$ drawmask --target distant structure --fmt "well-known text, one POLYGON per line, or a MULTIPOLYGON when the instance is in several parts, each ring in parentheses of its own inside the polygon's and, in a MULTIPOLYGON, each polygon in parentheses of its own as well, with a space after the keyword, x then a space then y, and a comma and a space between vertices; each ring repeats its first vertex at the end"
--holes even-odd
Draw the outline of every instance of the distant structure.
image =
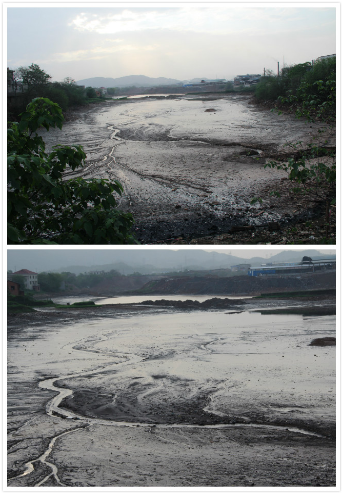
POLYGON ((336 269, 336 260, 313 260, 309 257, 305 256, 300 263, 277 263, 279 264, 270 263, 264 264, 258 267, 251 267, 248 271, 248 275, 253 277, 271 275, 280 275, 284 276, 289 275, 301 274, 309 272, 313 272, 323 270, 336 269))
POLYGON ((238 264, 240 265, 235 265, 231 266, 231 271, 234 272, 244 271, 246 272, 250 269, 251 265, 249 264, 238 264))
POLYGON ((332 55, 321 56, 316 59, 316 61, 320 61, 331 58, 335 58, 336 56, 336 54, 332 54, 332 55))
POLYGON ((7 282, 7 287, 10 294, 16 296, 24 295, 24 291, 20 289, 20 284, 16 282, 9 280, 7 282))
POLYGON ((30 290, 36 291, 40 291, 40 287, 38 283, 38 274, 29 270, 25 269, 22 269, 18 271, 13 273, 12 275, 18 275, 23 277, 24 279, 25 289, 30 290))
POLYGON ((207 80, 203 80, 196 82, 185 82, 183 85, 184 88, 192 87, 194 89, 209 90, 219 89, 223 89, 226 83, 226 79, 216 79, 212 80, 206 79, 207 80))
POLYGON ((18 81, 15 77, 14 72, 15 74, 15 70, 14 70, 7 68, 7 95, 10 96, 15 96, 23 93, 28 90, 28 85, 23 83, 22 81, 18 81))
POLYGON ((244 75, 239 75, 234 78, 234 87, 238 87, 242 86, 247 87, 258 84, 261 78, 261 74, 248 74, 244 75))

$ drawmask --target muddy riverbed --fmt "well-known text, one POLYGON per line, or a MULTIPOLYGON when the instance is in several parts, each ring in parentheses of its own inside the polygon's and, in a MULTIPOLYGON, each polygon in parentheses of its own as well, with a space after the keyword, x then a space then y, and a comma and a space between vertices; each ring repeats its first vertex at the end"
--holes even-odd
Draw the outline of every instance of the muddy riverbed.
MULTIPOLYGON (((286 143, 303 142, 303 147, 308 148, 313 136, 317 136, 320 125, 299 120, 287 114, 281 115, 254 106, 247 95, 218 96, 180 96, 173 98, 140 98, 109 102, 100 107, 78 112, 71 121, 65 123, 62 131, 53 129, 43 135, 49 147, 58 144, 82 144, 87 154, 86 166, 82 172, 67 173, 67 177, 76 176, 117 179, 123 184, 124 192, 118 202, 121 209, 134 215, 135 222, 134 233, 141 243, 173 243, 180 239, 186 244, 193 239, 227 233, 236 225, 267 226, 273 222, 288 225, 294 221, 311 220, 319 213, 319 204, 301 200, 296 202, 283 192, 284 199, 278 201, 270 196, 270 190, 285 190, 286 172, 263 168, 270 159, 287 155, 294 149, 286 143), (253 197, 260 197, 263 203, 250 204, 253 197)), ((331 137, 326 146, 336 145, 331 137)))
POLYGON ((235 300, 222 310, 182 310, 171 307, 129 304, 113 305, 88 309, 64 309, 9 316, 8 341, 8 487, 202 487, 311 487, 336 485, 335 456, 335 356, 335 346, 309 346, 314 338, 335 337, 335 316, 326 310, 322 316, 313 315, 308 308, 330 307, 336 303, 333 298, 320 301, 280 301, 235 300), (290 307, 286 314, 263 314, 262 309, 290 307), (307 306, 307 316, 299 314, 301 306, 307 306))

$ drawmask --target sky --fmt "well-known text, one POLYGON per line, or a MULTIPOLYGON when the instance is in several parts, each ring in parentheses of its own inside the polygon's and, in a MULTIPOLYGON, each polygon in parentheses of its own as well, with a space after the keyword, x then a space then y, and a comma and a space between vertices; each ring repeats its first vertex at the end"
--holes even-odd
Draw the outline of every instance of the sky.
POLYGON ((336 53, 336 10, 333 4, 281 4, 277 3, 261 4, 206 3, 152 4, 135 4, 128 2, 91 7, 87 4, 50 4, 7 4, 7 67, 14 69, 35 63, 52 77, 52 81, 62 81, 69 76, 76 81, 97 76, 114 78, 132 75, 173 78, 183 81, 199 78, 232 80, 238 74, 262 74, 265 68, 277 72, 277 61, 281 67, 313 60, 320 56, 336 53))

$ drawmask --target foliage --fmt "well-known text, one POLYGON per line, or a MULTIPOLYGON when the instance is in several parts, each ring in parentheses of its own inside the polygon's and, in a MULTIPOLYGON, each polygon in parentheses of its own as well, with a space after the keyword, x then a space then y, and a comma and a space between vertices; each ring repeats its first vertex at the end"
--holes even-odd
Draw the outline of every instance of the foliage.
POLYGON ((110 270, 109 272, 103 273, 81 273, 77 275, 73 273, 69 272, 55 273, 43 272, 38 275, 38 281, 43 292, 58 292, 63 282, 67 288, 71 286, 79 288, 86 288, 93 287, 105 279, 121 276, 119 272, 115 270, 110 270))
MULTIPOLYGON (((279 170, 285 170, 288 174, 288 178, 296 183, 304 186, 310 181, 314 182, 316 192, 318 192, 320 184, 325 180, 330 185, 334 185, 336 180, 336 175, 335 156, 333 152, 329 151, 325 148, 314 145, 310 150, 307 150, 307 155, 305 152, 301 152, 300 156, 293 157, 289 157, 286 163, 279 164, 278 162, 272 161, 268 162, 265 166, 265 168, 275 168, 279 170), (333 157, 331 164, 326 164, 319 160, 321 156, 333 157), (308 165, 308 161, 314 158, 318 160, 308 165)), ((301 142, 294 144, 289 143, 289 146, 292 146, 296 150, 298 146, 302 146, 301 142)))
POLYGON ((53 102, 57 104, 61 107, 62 111, 66 111, 69 107, 70 103, 68 96, 64 90, 64 89, 60 87, 59 83, 52 83, 46 87, 40 92, 40 96, 43 97, 50 99, 53 102))
POLYGON ((66 95, 68 99, 68 107, 75 106, 84 105, 86 102, 86 97, 84 89, 82 86, 78 86, 74 81, 67 78, 63 83, 55 83, 55 86, 61 89, 66 95))
POLYGON ((118 211, 114 193, 121 195, 123 188, 119 182, 102 179, 85 179, 79 178, 64 180, 63 174, 67 167, 73 171, 83 167, 86 156, 81 146, 55 146, 50 154, 46 152, 44 141, 37 131, 43 126, 48 132, 50 127, 62 128, 63 116, 60 107, 46 98, 36 98, 28 105, 19 122, 13 122, 8 130, 8 244, 123 244, 135 242, 129 231, 134 223, 131 215, 118 211))
MULTIPOLYGON (((23 81, 26 91, 21 94, 21 102, 19 110, 17 110, 16 116, 22 112, 24 112, 27 105, 34 98, 42 97, 50 99, 53 102, 58 104, 64 112, 71 107, 84 105, 88 103, 90 99, 95 98, 96 94, 94 88, 87 88, 87 90, 92 89, 91 92, 85 91, 84 87, 77 85, 74 79, 70 77, 66 77, 63 82, 50 82, 51 76, 49 75, 36 64, 32 64, 28 67, 20 67, 15 73, 15 79, 23 81)), ((19 102, 16 103, 19 107, 19 102)))
POLYGON ((22 296, 13 296, 12 294, 8 294, 7 299, 7 313, 21 313, 34 312, 33 306, 39 307, 46 306, 54 306, 54 303, 50 300, 36 300, 32 298, 33 297, 28 295, 22 296))
POLYGON ((107 92, 110 96, 114 96, 118 90, 118 88, 114 87, 112 88, 107 88, 107 92))
POLYGON ((232 92, 236 91, 234 89, 234 84, 232 82, 228 82, 225 87, 225 92, 232 92))
POLYGON ((91 87, 87 87, 86 90, 86 94, 87 98, 96 98, 96 93, 95 89, 91 87))
POLYGON ((8 301, 15 301, 15 302, 23 304, 27 306, 50 306, 54 305, 53 301, 51 300, 40 300, 34 299, 32 295, 30 294, 23 295, 19 296, 15 296, 11 294, 8 294, 8 301))
POLYGON ((11 281, 15 282, 19 284, 20 284, 20 290, 24 290, 25 288, 25 277, 21 275, 11 275, 11 281))
POLYGON ((20 304, 15 301, 8 301, 7 304, 7 313, 24 313, 35 312, 35 311, 32 307, 20 304))
POLYGON ((272 76, 262 77, 255 90, 255 96, 258 101, 266 100, 273 101, 278 101, 280 104, 294 107, 298 116, 305 116, 309 118, 315 116, 323 120, 331 116, 334 120, 335 113, 336 93, 336 57, 321 60, 312 64, 308 62, 296 65, 282 69, 282 75, 279 77, 272 76))
MULTIPOLYGON (((277 107, 282 108, 292 109, 297 117, 305 117, 309 121, 315 120, 326 123, 326 126, 318 131, 318 136, 313 137, 313 143, 305 147, 302 142, 286 144, 294 149, 285 163, 272 161, 266 164, 265 168, 273 168, 286 171, 292 184, 290 192, 299 193, 310 199, 322 201, 326 204, 326 210, 324 222, 327 237, 328 233, 330 204, 335 202, 336 165, 335 152, 325 146, 317 143, 319 137, 325 132, 330 135, 334 128, 336 113, 336 59, 333 57, 316 62, 314 65, 308 62, 283 69, 281 77, 275 77, 271 76, 263 78, 257 86, 255 95, 258 100, 274 100, 277 107)), ((280 197, 279 191, 272 191, 270 195, 280 197)), ((251 203, 262 202, 261 198, 253 198, 251 203)))
POLYGON ((43 70, 36 64, 32 63, 29 67, 19 67, 15 74, 16 78, 20 78, 24 84, 28 85, 29 88, 46 85, 51 78, 52 77, 43 70))
POLYGON ((62 275, 58 273, 42 273, 38 274, 38 282, 42 291, 47 292, 58 292, 60 289, 63 279, 62 275))

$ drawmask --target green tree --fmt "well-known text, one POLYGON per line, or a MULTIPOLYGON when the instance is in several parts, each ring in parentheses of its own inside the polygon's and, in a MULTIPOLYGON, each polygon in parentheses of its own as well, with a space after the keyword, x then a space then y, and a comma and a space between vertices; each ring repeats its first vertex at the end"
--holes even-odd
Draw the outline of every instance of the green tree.
POLYGON ((68 106, 75 106, 84 105, 86 102, 86 96, 84 87, 77 85, 74 80, 70 78, 66 78, 63 83, 57 83, 59 88, 60 88, 64 91, 68 98, 68 106))
POLYGON ((38 282, 42 291, 47 292, 58 292, 60 288, 63 278, 61 274, 57 273, 42 273, 38 274, 38 282))
POLYGON ((114 87, 112 88, 107 88, 107 92, 110 96, 114 96, 116 94, 117 90, 118 89, 114 87))
POLYGON ((10 278, 12 281, 20 284, 20 290, 24 290, 25 288, 25 277, 21 275, 12 275, 10 278))
POLYGON ((24 84, 28 85, 29 89, 35 86, 41 86, 47 84, 52 77, 43 70, 36 64, 32 63, 29 67, 19 67, 16 72, 16 77, 20 78, 24 84))
POLYGON ((49 99, 53 102, 58 104, 64 112, 68 109, 69 105, 69 99, 65 90, 61 87, 59 83, 52 83, 47 86, 42 92, 41 96, 49 99))
POLYGON ((96 98, 96 92, 94 88, 92 87, 87 87, 86 90, 86 94, 87 98, 96 98))
POLYGON ((8 130, 8 172, 7 176, 8 188, 8 244, 39 244, 43 243, 66 244, 123 244, 135 242, 130 232, 133 224, 132 214, 126 214, 118 210, 114 194, 122 194, 123 188, 119 182, 105 179, 86 179, 80 178, 65 180, 63 174, 68 166, 73 171, 84 166, 85 154, 82 147, 78 145, 68 146, 54 146, 52 153, 46 153, 44 140, 37 134, 38 128, 43 127, 47 130, 51 127, 62 128, 63 118, 61 107, 45 98, 36 98, 28 105, 19 122, 11 123, 8 130))
POLYGON ((225 92, 234 92, 234 86, 233 82, 228 82, 225 87, 225 92))

